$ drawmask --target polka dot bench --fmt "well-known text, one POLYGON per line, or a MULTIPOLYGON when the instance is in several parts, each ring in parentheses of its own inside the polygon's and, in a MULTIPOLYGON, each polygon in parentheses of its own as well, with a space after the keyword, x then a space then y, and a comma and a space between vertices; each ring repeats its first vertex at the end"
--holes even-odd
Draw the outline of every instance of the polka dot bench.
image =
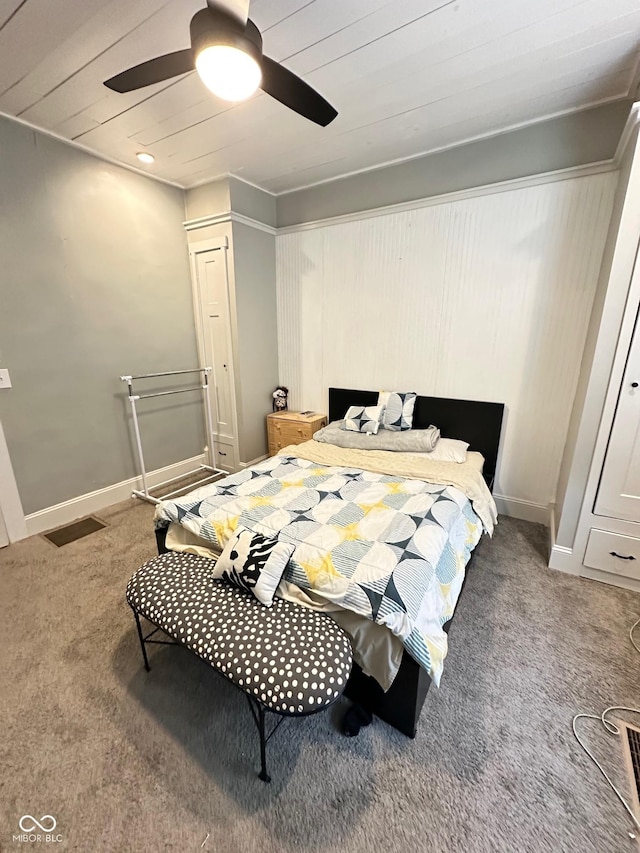
POLYGON ((286 716, 307 716, 327 708, 342 694, 351 671, 352 653, 348 636, 330 617, 276 597, 271 607, 265 607, 249 593, 211 577, 212 560, 196 555, 168 552, 149 560, 133 576, 127 586, 126 598, 134 613, 146 671, 150 670, 146 647, 148 643, 168 644, 152 637, 160 630, 173 639, 173 644, 182 644, 198 655, 245 693, 260 736, 261 762, 260 779, 270 781, 266 768, 266 743, 286 716), (281 717, 268 736, 265 727, 265 715, 268 711, 281 717), (155 625, 155 629, 144 635, 140 616, 155 625))

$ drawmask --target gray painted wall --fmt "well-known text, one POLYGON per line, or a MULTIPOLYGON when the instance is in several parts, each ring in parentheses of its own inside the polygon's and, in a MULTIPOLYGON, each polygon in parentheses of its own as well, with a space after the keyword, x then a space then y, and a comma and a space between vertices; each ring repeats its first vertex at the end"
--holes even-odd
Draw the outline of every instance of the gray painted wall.
MULTIPOLYGON (((136 475, 131 430, 120 374, 189 367, 197 363, 189 274, 183 220, 231 210, 272 225, 284 226, 420 198, 494 182, 610 158, 614 153, 630 104, 621 101, 438 153, 275 198, 231 176, 188 191, 185 198, 181 191, 107 163, 7 119, 0 117, 0 366, 10 368, 14 388, 0 393, 0 421, 4 426, 25 511, 29 513, 136 475)), ((239 437, 245 460, 263 452, 263 414, 269 407, 263 388, 274 386, 275 308, 272 236, 234 223, 233 238, 240 300, 258 307, 240 316, 243 426, 239 437)), ((204 439, 197 395, 143 404, 142 425, 149 470, 200 453, 204 439)))
POLYGON ((237 393, 240 455, 243 462, 248 462, 267 453, 265 416, 272 410, 272 391, 278 384, 278 353, 275 240, 273 235, 239 223, 233 223, 233 254, 237 332, 237 393))
POLYGON ((229 182, 231 207, 233 211, 271 226, 275 228, 277 219, 276 196, 230 175, 229 182))
POLYGON ((422 157, 278 196, 277 201, 277 227, 282 227, 419 199, 498 182, 610 159, 614 154, 631 106, 631 101, 619 101, 557 118, 422 157))
POLYGON ((223 178, 185 191, 184 195, 185 199, 186 219, 190 220, 214 214, 230 212, 231 206, 230 187, 228 178, 223 178))
MULTIPOLYGON (((0 118, 0 366, 9 368, 14 388, 0 392, 0 415, 26 514, 136 475, 126 398, 119 374, 190 368, 197 363, 186 240, 181 224, 185 217, 183 192, 105 162, 7 119, 0 118)), ((196 394, 145 403, 141 420, 149 470, 201 453, 204 437, 196 394)))
POLYGON ((195 219, 206 216, 234 212, 274 227, 276 223, 276 196, 232 176, 228 176, 185 191, 185 199, 187 219, 195 219))

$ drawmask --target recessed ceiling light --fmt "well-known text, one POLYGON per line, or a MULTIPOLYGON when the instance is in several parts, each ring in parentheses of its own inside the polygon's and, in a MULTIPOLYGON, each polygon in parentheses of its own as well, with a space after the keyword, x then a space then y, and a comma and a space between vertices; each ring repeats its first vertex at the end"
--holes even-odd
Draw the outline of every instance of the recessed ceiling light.
POLYGON ((146 164, 151 164, 155 161, 155 157, 151 154, 147 152, 138 152, 136 155, 138 159, 142 162, 146 164))

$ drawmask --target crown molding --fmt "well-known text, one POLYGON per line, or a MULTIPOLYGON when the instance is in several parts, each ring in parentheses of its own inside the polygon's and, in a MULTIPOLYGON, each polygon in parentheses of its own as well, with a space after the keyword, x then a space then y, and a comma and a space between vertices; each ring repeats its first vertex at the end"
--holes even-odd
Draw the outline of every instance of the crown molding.
POLYGON ((631 137, 636 127, 640 122, 640 101, 633 104, 623 130, 613 158, 614 165, 618 168, 631 137))
POLYGON ((232 172, 227 173, 227 177, 232 178, 242 183, 260 191, 275 198, 277 197, 277 194, 272 191, 265 188, 251 181, 232 172))
POLYGON ((164 178, 125 162, 108 156, 94 149, 58 134, 53 131, 43 128, 23 119, 1 111, 0 116, 40 134, 81 151, 94 158, 134 173, 144 177, 184 191, 184 185, 164 178))
POLYGON ((276 228, 256 220, 233 211, 225 211, 220 213, 206 216, 184 221, 183 226, 188 232, 211 226, 229 222, 241 224, 264 232, 274 236, 280 231, 276 228))
POLYGON ((455 142, 423 150, 419 152, 350 171, 333 177, 327 178, 279 191, 275 193, 276 197, 284 196, 320 186, 340 181, 357 175, 366 174, 434 155, 451 151, 472 144, 489 140, 550 121, 566 117, 630 98, 631 94, 624 96, 616 96, 595 100, 576 107, 547 114, 532 120, 526 120, 508 125, 502 128, 471 136, 455 142))
POLYGON ((390 214, 426 208, 432 206, 541 185, 549 183, 599 174, 618 170, 618 163, 615 158, 610 160, 499 182, 414 200, 348 213, 313 221, 304 222, 278 228, 276 234, 281 235, 320 228, 326 226, 362 220, 390 214))
MULTIPOLYGON (((372 172, 417 159, 495 137, 551 120, 614 102, 621 99, 618 95, 614 98, 605 98, 571 109, 549 114, 531 121, 524 121, 490 132, 467 138, 452 144, 437 147, 404 157, 395 159, 308 184, 276 192, 251 181, 233 172, 226 172, 189 184, 168 179, 105 154, 95 149, 28 121, 0 110, 0 116, 72 147, 98 159, 158 182, 180 189, 184 192, 216 181, 232 178, 276 198, 324 184, 336 182, 355 175, 372 172)), ((612 162, 618 164, 638 117, 638 102, 633 107, 612 162)), ((627 97, 640 97, 640 59, 627 97)), ((247 217, 244 223, 253 227, 263 226, 263 231, 267 226, 247 217)))

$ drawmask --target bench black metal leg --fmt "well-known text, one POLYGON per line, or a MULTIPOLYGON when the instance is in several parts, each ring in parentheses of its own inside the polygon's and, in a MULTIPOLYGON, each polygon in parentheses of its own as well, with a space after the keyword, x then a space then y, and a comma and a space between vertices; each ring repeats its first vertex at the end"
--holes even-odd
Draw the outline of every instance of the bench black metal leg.
POLYGON ((259 777, 262 781, 269 783, 271 779, 266 770, 266 744, 265 721, 265 708, 260 704, 258 704, 258 714, 260 742, 261 756, 261 769, 259 777))
POLYGON ((282 716, 280 721, 268 736, 266 734, 266 727, 265 723, 266 715, 265 707, 248 694, 245 694, 255 723, 259 734, 260 740, 261 770, 258 777, 265 782, 270 782, 271 778, 267 772, 266 765, 266 744, 269 739, 274 733, 284 718, 282 716))
POLYGON ((150 669, 145 646, 145 639, 143 634, 139 616, 136 610, 133 611, 135 618, 140 644, 144 661, 145 670, 149 673, 150 669))

